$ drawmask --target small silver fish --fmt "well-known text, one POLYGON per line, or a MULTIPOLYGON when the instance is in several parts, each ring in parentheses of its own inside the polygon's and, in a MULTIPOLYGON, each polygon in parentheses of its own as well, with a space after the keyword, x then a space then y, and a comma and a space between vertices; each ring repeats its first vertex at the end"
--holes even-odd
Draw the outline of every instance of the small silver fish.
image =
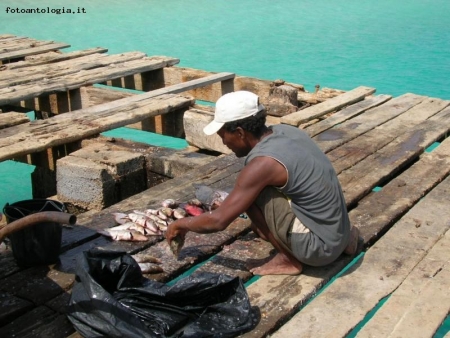
POLYGON ((141 214, 132 213, 128 214, 129 219, 133 222, 142 226, 145 226, 145 224, 148 218, 147 216, 142 214, 141 214))
POLYGON ((152 215, 156 215, 158 214, 158 210, 156 209, 147 209, 145 210, 144 211, 144 212, 147 216, 152 215))
POLYGON ((202 207, 203 205, 203 204, 199 199, 195 198, 192 199, 187 202, 189 205, 193 205, 198 207, 202 207))
POLYGON ((168 217, 172 217, 173 213, 173 209, 171 208, 165 207, 161 207, 163 208, 158 209, 158 216, 162 215, 161 214, 168 217))
POLYGON ((173 213, 173 217, 176 219, 180 219, 186 217, 187 215, 186 211, 183 209, 179 207, 175 209, 174 209, 173 213))
POLYGON ((136 231, 130 230, 117 230, 105 229, 103 230, 99 230, 98 232, 117 241, 148 241, 148 238, 144 235, 143 235, 136 231))
POLYGON ((152 256, 148 254, 143 253, 139 253, 139 254, 132 255, 133 259, 138 263, 153 263, 160 264, 162 263, 160 259, 152 256))
POLYGON ((163 201, 162 201, 161 205, 164 207, 168 208, 172 208, 172 209, 177 207, 179 203, 179 202, 173 199, 167 199, 163 201))
POLYGON ((149 273, 154 273, 163 272, 163 268, 159 265, 151 263, 138 263, 139 266, 141 270, 141 272, 146 274, 149 273))
POLYGON ((145 228, 146 228, 154 234, 160 234, 159 228, 155 221, 151 219, 147 219, 145 223, 145 228))
POLYGON ((128 214, 122 213, 112 213, 112 214, 114 217, 115 221, 119 224, 123 224, 129 222, 130 220, 128 216, 128 214))
POLYGON ((131 226, 135 225, 136 224, 128 220, 128 222, 121 224, 120 225, 109 228, 107 228, 111 231, 124 230, 129 230, 131 226))

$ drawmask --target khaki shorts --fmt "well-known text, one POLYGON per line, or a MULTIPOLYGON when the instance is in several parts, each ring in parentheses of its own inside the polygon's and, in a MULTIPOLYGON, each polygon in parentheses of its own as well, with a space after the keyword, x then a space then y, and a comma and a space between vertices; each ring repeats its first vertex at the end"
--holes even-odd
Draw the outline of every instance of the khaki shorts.
POLYGON ((270 186, 263 189, 255 202, 264 215, 267 224, 271 232, 281 245, 302 263, 314 266, 320 266, 328 264, 335 260, 340 255, 333 254, 327 247, 323 241, 302 223, 293 212, 288 199, 285 195, 275 188, 270 186))

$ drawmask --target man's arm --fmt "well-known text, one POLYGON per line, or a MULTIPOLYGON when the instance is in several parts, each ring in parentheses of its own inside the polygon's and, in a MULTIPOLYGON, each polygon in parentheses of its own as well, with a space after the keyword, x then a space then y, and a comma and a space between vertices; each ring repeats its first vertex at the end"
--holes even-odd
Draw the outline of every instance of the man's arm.
POLYGON ((169 242, 179 234, 183 236, 189 231, 200 233, 210 233, 224 230, 230 223, 251 206, 258 196, 262 189, 269 185, 276 186, 282 186, 286 183, 287 177, 286 169, 277 161, 269 157, 257 157, 244 167, 238 176, 234 187, 220 207, 213 211, 205 213, 195 217, 189 217, 178 220, 172 223, 168 228, 166 233, 166 237, 169 242))

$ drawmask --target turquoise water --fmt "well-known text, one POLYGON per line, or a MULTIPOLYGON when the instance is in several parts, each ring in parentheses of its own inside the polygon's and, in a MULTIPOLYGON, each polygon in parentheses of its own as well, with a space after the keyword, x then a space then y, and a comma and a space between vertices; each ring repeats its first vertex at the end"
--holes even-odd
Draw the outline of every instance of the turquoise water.
MULTIPOLYGON (((317 85, 347 90, 363 85, 376 87, 377 92, 396 96, 409 92, 442 98, 450 99, 449 75, 450 71, 450 0, 408 1, 404 0, 356 1, 337 2, 328 0, 308 1, 287 0, 278 2, 263 0, 257 2, 245 0, 210 1, 204 0, 170 0, 162 1, 142 0, 74 1, 48 0, 44 3, 28 0, 2 0, 0 6, 0 32, 70 43, 71 47, 64 51, 77 50, 99 46, 108 48, 111 54, 135 50, 143 51, 150 55, 166 55, 180 58, 180 65, 212 71, 224 71, 271 80, 279 78, 304 85, 310 91, 317 85), (7 13, 6 9, 35 9, 36 7, 53 10, 84 9, 86 14, 27 14, 7 13)), ((0 206, 31 196, 28 167, 22 170, 15 164, 5 162, 0 164, 3 187, 0 194, 0 206)), ((167 146, 171 146, 173 140, 168 140, 167 146)))

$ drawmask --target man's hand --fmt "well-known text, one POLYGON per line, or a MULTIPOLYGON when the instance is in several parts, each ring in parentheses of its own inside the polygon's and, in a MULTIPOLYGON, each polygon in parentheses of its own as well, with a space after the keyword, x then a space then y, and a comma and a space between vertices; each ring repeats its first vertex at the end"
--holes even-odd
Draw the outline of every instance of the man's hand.
POLYGON ((169 225, 165 233, 165 237, 169 244, 170 244, 175 237, 177 237, 183 239, 185 238, 187 231, 187 230, 180 229, 179 224, 185 219, 181 219, 173 222, 169 225))

